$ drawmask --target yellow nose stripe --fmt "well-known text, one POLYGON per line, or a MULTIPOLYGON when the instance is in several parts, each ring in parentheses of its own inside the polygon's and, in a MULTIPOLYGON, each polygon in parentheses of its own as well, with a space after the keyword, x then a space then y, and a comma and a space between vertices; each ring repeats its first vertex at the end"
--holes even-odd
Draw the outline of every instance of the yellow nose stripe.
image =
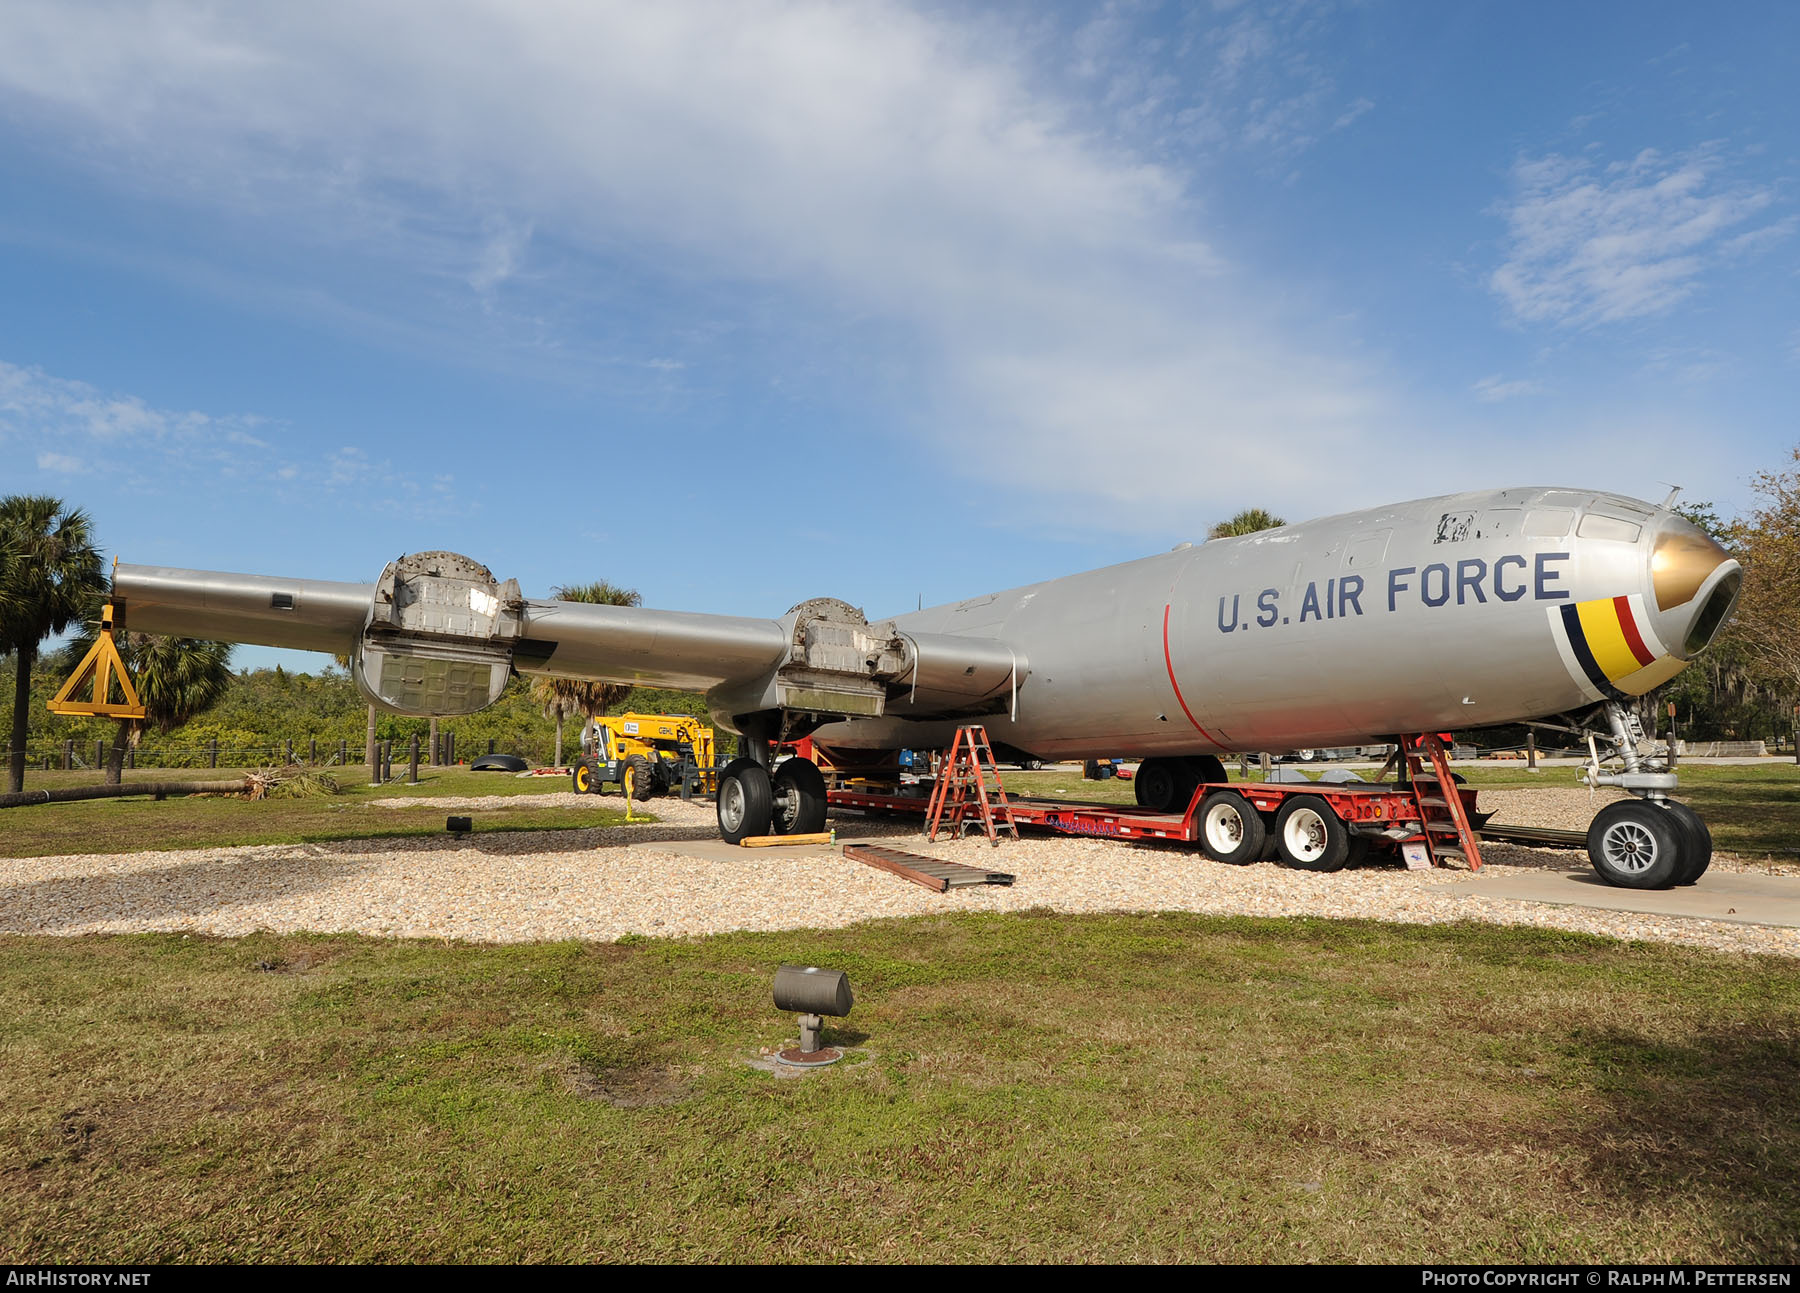
POLYGON ((1643 667, 1633 653, 1622 629, 1614 602, 1608 598, 1580 603, 1577 608, 1583 633, 1596 662, 1609 679, 1617 680, 1637 671, 1643 667))

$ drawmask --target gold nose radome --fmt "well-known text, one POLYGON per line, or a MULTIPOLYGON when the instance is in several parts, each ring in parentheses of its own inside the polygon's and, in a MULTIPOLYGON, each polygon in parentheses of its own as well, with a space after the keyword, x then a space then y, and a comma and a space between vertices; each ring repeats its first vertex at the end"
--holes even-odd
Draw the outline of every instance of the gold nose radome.
POLYGON ((1652 583, 1658 609, 1666 611, 1691 601, 1719 567, 1732 559, 1728 552, 1696 526, 1681 519, 1667 522, 1655 542, 1651 558, 1652 583))

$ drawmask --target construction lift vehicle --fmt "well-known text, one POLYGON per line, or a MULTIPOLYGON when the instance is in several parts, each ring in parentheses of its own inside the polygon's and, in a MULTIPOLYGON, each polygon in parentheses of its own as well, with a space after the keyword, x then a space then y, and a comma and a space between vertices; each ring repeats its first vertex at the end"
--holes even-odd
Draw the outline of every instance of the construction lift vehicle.
POLYGON ((640 801, 674 792, 686 800, 716 790, 715 731, 692 716, 630 714, 597 717, 583 733, 583 753, 572 769, 572 784, 576 793, 602 793, 602 784, 616 784, 624 794, 628 778, 630 796, 640 801))

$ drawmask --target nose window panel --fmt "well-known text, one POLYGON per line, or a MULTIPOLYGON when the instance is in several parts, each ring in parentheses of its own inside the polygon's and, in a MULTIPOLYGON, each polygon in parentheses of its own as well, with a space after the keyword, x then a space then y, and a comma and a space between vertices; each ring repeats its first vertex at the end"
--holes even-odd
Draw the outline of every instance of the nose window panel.
POLYGON ((1559 538, 1568 535, 1574 519, 1573 509, 1560 508, 1534 508, 1526 514, 1523 533, 1528 537, 1559 538))
POLYGON ((1589 514, 1582 519, 1577 532, 1579 537, 1633 543, 1641 536, 1641 526, 1632 522, 1608 516, 1589 514))

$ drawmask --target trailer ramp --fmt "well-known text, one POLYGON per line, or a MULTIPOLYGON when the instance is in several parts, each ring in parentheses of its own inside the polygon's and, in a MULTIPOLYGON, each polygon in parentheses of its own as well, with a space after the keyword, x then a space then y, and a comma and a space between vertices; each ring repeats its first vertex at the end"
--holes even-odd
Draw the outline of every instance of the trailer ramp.
POLYGON ((889 872, 939 893, 951 888, 988 884, 1011 886, 1015 878, 1013 874, 981 869, 888 847, 874 845, 848 844, 843 847, 843 856, 889 872))

